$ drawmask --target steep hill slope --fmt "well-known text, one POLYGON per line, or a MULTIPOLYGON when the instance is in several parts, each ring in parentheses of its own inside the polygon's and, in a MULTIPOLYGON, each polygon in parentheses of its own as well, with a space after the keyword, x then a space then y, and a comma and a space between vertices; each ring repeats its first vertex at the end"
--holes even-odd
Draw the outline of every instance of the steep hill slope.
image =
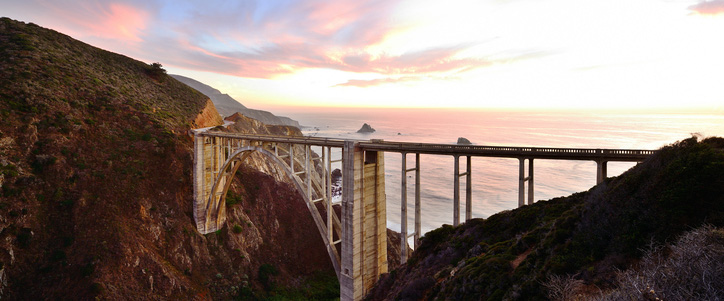
POLYGON ((190 128, 219 125, 222 121, 208 97, 169 77, 159 64, 147 64, 93 47, 56 32, 2 17, 0 21, 0 221, 0 298, 9 300, 80 299, 228 299, 246 294, 253 290, 274 292, 274 286, 303 286, 306 277, 335 274, 307 209, 291 187, 271 181, 270 177, 251 170, 243 171, 244 182, 236 184, 236 193, 244 198, 234 204, 226 227, 214 234, 200 235, 194 228, 192 212, 191 140, 187 133, 190 128), (294 226, 294 232, 278 227, 280 219, 294 226), (299 234, 305 238, 294 244, 287 243, 299 234))
POLYGON ((581 293, 588 294, 616 287, 617 270, 631 267, 651 244, 658 245, 673 241, 684 232, 705 224, 724 227, 724 138, 711 138, 698 142, 695 137, 663 148, 645 161, 618 177, 609 179, 586 192, 542 202, 494 215, 486 219, 474 219, 458 227, 446 226, 425 234, 421 245, 407 263, 380 280, 370 295, 369 299, 443 299, 466 300, 490 299, 545 300, 549 292, 544 285, 559 276, 581 283, 581 293))

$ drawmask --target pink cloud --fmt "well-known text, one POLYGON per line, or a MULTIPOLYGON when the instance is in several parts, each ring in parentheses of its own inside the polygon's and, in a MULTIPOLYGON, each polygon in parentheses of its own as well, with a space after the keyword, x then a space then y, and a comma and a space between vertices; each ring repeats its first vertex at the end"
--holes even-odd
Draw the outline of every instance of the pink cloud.
POLYGON ((724 0, 712 0, 710 1, 703 1, 696 4, 688 7, 688 9, 692 11, 696 14, 703 15, 715 15, 724 14, 724 0))
POLYGON ((151 15, 142 8, 132 5, 123 3, 99 1, 87 1, 66 3, 65 1, 39 1, 40 7, 34 9, 46 10, 55 18, 61 18, 60 29, 67 28, 72 33, 82 36, 92 36, 112 40, 137 43, 143 40, 142 35, 149 22, 151 15))

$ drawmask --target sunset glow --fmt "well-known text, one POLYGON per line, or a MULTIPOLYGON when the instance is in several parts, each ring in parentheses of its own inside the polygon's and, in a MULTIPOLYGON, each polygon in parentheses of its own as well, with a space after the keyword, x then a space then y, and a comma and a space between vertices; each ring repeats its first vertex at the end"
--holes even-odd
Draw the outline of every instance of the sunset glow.
POLYGON ((160 62, 171 73, 185 75, 215 87, 251 107, 263 109, 286 107, 428 107, 512 109, 623 109, 690 111, 724 114, 724 92, 721 81, 724 70, 724 0, 699 1, 631 0, 589 1, 560 0, 538 1, 431 1, 394 0, 356 1, 203 1, 78 1, 10 0, 0 4, 4 16, 54 29, 93 45, 147 62, 160 62))

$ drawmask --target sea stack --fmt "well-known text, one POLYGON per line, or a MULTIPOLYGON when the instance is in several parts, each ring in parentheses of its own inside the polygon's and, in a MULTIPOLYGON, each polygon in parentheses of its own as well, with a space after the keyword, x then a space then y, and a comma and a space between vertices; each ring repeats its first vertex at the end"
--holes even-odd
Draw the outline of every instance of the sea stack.
POLYGON ((371 133, 375 132, 375 129, 374 129, 369 125, 366 123, 364 123, 362 127, 356 132, 359 133, 371 133))
POLYGON ((468 139, 463 137, 459 137, 457 141, 457 144, 460 145, 470 145, 472 144, 468 139))

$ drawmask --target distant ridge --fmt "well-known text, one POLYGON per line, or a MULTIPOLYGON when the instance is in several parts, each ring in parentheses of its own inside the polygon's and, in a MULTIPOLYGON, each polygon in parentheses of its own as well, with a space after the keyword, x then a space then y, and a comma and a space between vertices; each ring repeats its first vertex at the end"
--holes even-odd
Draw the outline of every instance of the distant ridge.
POLYGON ((197 90, 210 98, 220 114, 226 117, 230 116, 238 112, 246 116, 257 120, 269 125, 280 125, 300 127, 298 122, 290 118, 282 116, 277 116, 270 112, 261 110, 257 110, 248 108, 227 94, 223 94, 219 90, 193 79, 184 76, 171 74, 170 76, 187 85, 197 90))

